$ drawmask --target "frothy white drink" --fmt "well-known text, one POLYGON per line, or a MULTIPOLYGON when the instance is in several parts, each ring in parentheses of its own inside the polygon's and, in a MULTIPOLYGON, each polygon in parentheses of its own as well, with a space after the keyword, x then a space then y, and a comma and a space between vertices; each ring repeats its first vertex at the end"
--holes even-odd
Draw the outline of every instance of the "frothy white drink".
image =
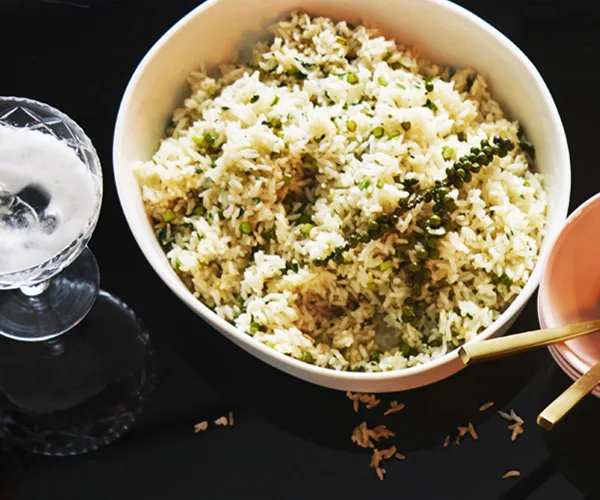
POLYGON ((36 131, 0 125, 0 273, 17 271, 40 264, 51 258, 76 239, 93 213, 98 198, 93 180, 87 168, 70 147, 52 136, 36 131))

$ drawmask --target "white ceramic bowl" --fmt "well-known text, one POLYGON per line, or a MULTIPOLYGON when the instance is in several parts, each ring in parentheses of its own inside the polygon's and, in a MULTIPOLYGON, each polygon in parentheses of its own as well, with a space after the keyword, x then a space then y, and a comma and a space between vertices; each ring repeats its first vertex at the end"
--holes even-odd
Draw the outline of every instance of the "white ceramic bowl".
POLYGON ((462 366, 456 351, 425 365, 398 371, 379 373, 339 372, 306 364, 279 353, 239 331, 212 312, 192 295, 173 271, 156 239, 143 207, 139 189, 131 170, 135 161, 149 159, 157 147, 172 112, 189 92, 185 78, 203 62, 210 68, 221 62, 237 59, 239 51, 268 36, 265 28, 283 16, 298 8, 308 12, 354 23, 362 22, 380 29, 385 35, 418 47, 423 55, 440 63, 477 68, 487 79, 495 96, 510 116, 521 121, 537 150, 539 168, 546 175, 550 199, 547 243, 543 246, 540 262, 524 290, 499 319, 477 338, 484 339, 504 333, 516 318, 539 283, 541 266, 549 249, 549 243, 566 218, 570 189, 570 161, 564 130, 553 100, 542 78, 527 57, 509 40, 481 19, 457 5, 441 0, 265 0, 258 1, 210 0, 198 7, 175 25, 158 41, 141 62, 127 87, 117 119, 114 142, 114 170, 119 196, 129 225, 142 251, 159 276, 185 304, 232 341, 264 361, 286 372, 308 381, 336 389, 372 392, 404 390, 435 382, 460 370, 462 366))

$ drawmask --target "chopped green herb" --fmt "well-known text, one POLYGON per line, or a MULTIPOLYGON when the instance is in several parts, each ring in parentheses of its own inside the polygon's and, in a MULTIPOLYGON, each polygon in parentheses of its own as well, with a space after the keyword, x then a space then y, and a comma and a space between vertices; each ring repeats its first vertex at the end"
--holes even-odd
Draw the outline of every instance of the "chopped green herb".
POLYGON ((469 93, 474 83, 474 78, 470 75, 466 77, 466 89, 469 93))
POLYGON ((215 134, 205 133, 204 136, 204 140, 210 144, 214 144, 218 138, 219 137, 215 134))
POLYGON ((461 131, 457 133, 457 139, 461 142, 465 142, 467 141, 467 137, 465 132, 463 131, 461 131))
POLYGON ((354 121, 353 120, 349 120, 347 123, 347 127, 348 131, 353 132, 357 130, 357 123, 354 121))
POLYGON ((437 111, 438 109, 437 105, 432 101, 429 99, 428 98, 424 106, 425 107, 427 107, 433 111, 437 111))
POLYGON ((268 70, 267 71, 268 73, 272 73, 276 71, 277 70, 279 66, 277 65, 275 65, 275 66, 271 68, 268 70))
POLYGON ((175 213, 171 210, 167 210, 163 215, 163 220, 168 223, 175 219, 176 217, 175 213))
POLYGON ((262 201, 260 197, 254 197, 253 200, 256 203, 260 203, 262 201))
POLYGON ((388 51, 382 56, 382 60, 386 61, 391 57, 392 53, 388 51))
POLYGON ((262 234, 263 238, 268 241, 275 238, 276 234, 274 230, 270 230, 272 231, 268 231, 262 234))
POLYGON ((259 331, 261 325, 259 323, 255 322, 251 322, 250 325, 250 331, 251 333, 255 333, 259 331))
POLYGON ((400 135, 400 133, 395 133, 390 136, 389 135, 389 140, 392 140, 398 138, 400 135))
POLYGON ((364 179, 358 183, 358 186, 360 190, 364 190, 371 186, 372 184, 372 183, 371 179, 366 178, 364 179))
POLYGON ((202 169, 198 167, 196 167, 194 171, 196 175, 197 173, 198 175, 203 173, 203 169, 202 169))
POLYGON ((297 262, 295 261, 293 261, 290 266, 291 270, 296 273, 299 271, 299 266, 297 262))
POLYGON ((525 181, 523 185, 526 187, 531 187, 531 184, 527 181, 525 181))
POLYGON ((379 179, 377 182, 376 187, 379 189, 383 188, 385 184, 385 181, 383 179, 379 179))
POLYGON ((345 45, 347 43, 347 39, 343 37, 337 37, 336 40, 336 42, 342 45, 345 45))
POLYGON ((271 106, 275 106, 280 100, 280 97, 279 96, 275 96, 271 104, 271 106))
POLYGON ((406 90, 406 86, 402 84, 397 82, 396 85, 399 88, 403 90, 406 90))
POLYGON ((388 84, 386 80, 383 76, 379 76, 377 82, 378 80, 379 85, 383 86, 387 86, 387 84, 388 84))
POLYGON ((303 224, 300 228, 300 232, 305 235, 308 235, 313 227, 313 225, 309 223, 305 223, 307 224, 303 224))
POLYGON ((204 142, 204 137, 202 136, 192 136, 192 141, 197 145, 202 145, 204 142))
POLYGON ((380 138, 384 135, 384 131, 383 127, 377 127, 373 130, 372 135, 376 138, 380 138))
POLYGON ((246 221, 240 223, 239 228, 240 232, 244 234, 249 235, 253 233, 252 227, 250 223, 246 221))
POLYGON ((314 138, 314 141, 318 144, 325 138, 326 134, 324 134, 317 138, 314 138))
POLYGON ((393 261, 389 260, 382 262, 379 266, 379 270, 382 272, 386 271, 388 269, 393 268, 393 261))
POLYGON ((467 318, 472 320, 475 317, 470 313, 466 313, 467 318))
POLYGON ((284 173, 283 176, 283 180, 285 185, 289 185, 290 184, 292 179, 292 175, 290 174, 284 173))
POLYGON ((197 216, 203 216, 206 214, 206 210, 204 206, 201 204, 197 204, 194 208, 192 212, 192 215, 197 216))
POLYGON ((359 80, 356 74, 352 73, 348 73, 347 77, 346 78, 347 82, 353 85, 357 84, 359 81, 359 80))
POLYGON ((304 362, 308 363, 312 363, 313 359, 312 354, 306 351, 303 351, 302 354, 301 360, 304 362))
POLYGON ((236 301, 239 305, 243 305, 244 303, 244 298, 240 295, 239 295, 236 297, 236 301))
POLYGON ((228 111, 230 108, 226 106, 223 106, 221 109, 224 111, 228 111))
POLYGON ((442 151, 442 156, 445 161, 448 161, 454 159, 455 155, 455 153, 454 149, 448 146, 443 146, 442 151))
POLYGON ((251 103, 256 103, 260 98, 260 96, 258 95, 254 95, 250 100, 251 103))

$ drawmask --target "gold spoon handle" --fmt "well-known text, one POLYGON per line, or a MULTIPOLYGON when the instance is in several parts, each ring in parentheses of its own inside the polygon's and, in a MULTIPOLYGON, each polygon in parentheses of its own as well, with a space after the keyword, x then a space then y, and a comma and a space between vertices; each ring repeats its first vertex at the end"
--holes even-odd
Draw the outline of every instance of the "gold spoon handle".
POLYGON ((551 430, 581 399, 594 390, 594 389, 600 382, 600 362, 598 362, 575 382, 555 400, 540 413, 537 419, 537 424, 546 430, 551 430))
POLYGON ((512 335, 480 342, 475 342, 467 344, 459 349, 459 354, 460 358, 465 365, 478 361, 483 361, 492 359, 515 353, 523 352, 534 348, 568 340, 580 336, 586 335, 600 330, 600 320, 595 320, 552 328, 533 331, 512 335))

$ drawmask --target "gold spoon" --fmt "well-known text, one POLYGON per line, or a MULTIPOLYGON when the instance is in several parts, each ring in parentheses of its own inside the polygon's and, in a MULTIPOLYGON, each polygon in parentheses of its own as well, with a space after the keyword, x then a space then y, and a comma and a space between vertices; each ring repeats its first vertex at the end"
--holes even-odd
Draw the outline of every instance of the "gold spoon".
POLYGON ((520 352, 524 352, 535 348, 569 340, 581 336, 600 331, 600 320, 594 320, 552 328, 537 330, 484 341, 466 344, 459 349, 459 357, 466 366, 474 362, 489 360, 520 352))
POLYGON ((537 416, 537 424, 546 430, 551 430, 581 399, 594 390, 594 389, 600 382, 600 362, 598 362, 576 381, 537 416))
MULTIPOLYGON (((600 320, 596 320, 547 329, 543 329, 465 345, 459 349, 459 355, 462 362, 466 365, 479 361, 488 360, 564 341, 595 332, 600 331, 600 320)), ((546 430, 550 430, 580 401, 600 383, 600 362, 598 362, 538 415, 537 424, 546 430)))

